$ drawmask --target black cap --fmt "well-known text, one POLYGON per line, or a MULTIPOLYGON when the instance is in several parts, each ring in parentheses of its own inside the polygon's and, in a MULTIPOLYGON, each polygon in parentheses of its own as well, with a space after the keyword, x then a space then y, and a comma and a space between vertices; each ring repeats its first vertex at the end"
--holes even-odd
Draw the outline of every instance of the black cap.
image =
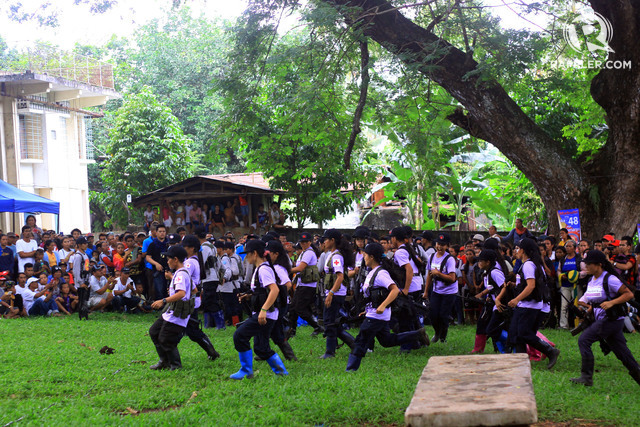
POLYGON ((229 249, 233 250, 235 247, 235 246, 232 242, 228 241, 226 241, 225 244, 224 249, 229 249))
POLYGON ((239 253, 242 254, 246 254, 254 251, 263 252, 265 252, 264 251, 266 247, 266 243, 261 240, 256 239, 252 239, 252 240, 247 241, 242 252, 239 253))
POLYGON ((276 239, 279 239, 280 235, 280 233, 279 233, 274 230, 271 230, 267 232, 266 235, 269 235, 276 239))
POLYGON ((364 227, 362 228, 356 229, 353 235, 353 238, 358 239, 365 239, 369 237, 370 235, 370 231, 368 230, 369 229, 364 227))
POLYGON ((435 239, 436 243, 445 244, 449 244, 450 242, 450 235, 447 233, 438 233, 438 234, 435 239))
POLYGON ((225 247, 225 242, 221 240, 217 240, 214 242, 214 246, 217 248, 224 249, 225 247))
POLYGON ((495 238, 489 238, 484 241, 484 243, 483 247, 486 249, 494 250, 498 250, 500 245, 499 241, 495 238))
POLYGON ((273 240, 278 240, 279 242, 279 235, 278 237, 274 237, 274 235, 268 233, 264 235, 263 235, 261 239, 262 241, 266 243, 273 240))
POLYGON ((369 236, 370 239, 373 240, 377 241, 381 239, 380 238, 378 234, 374 232, 371 232, 369 236))
POLYGON ((434 240, 434 236, 432 232, 430 231, 424 231, 422 234, 422 236, 423 238, 429 240, 427 241, 432 241, 434 240))
POLYGON ((54 274, 56 272, 61 271, 61 268, 58 266, 53 266, 51 269, 51 273, 54 274))
POLYGON ((266 250, 267 250, 271 252, 275 252, 280 254, 285 253, 285 250, 282 244, 279 240, 271 240, 266 243, 266 250))
POLYGON ((334 229, 329 229, 324 231, 323 237, 326 239, 333 239, 337 240, 337 241, 341 239, 342 235, 338 230, 334 229))
POLYGON ((175 245, 170 247, 169 247, 167 251, 162 255, 164 255, 168 258, 177 258, 181 261, 185 261, 184 260, 187 256, 186 250, 185 250, 183 246, 179 245, 175 245))
POLYGON ((604 253, 604 252, 597 250, 590 250, 582 260, 584 262, 587 264, 600 264, 604 265, 608 262, 607 257, 604 253))
POLYGON ((389 236, 390 237, 394 237, 399 240, 405 240, 407 237, 406 231, 404 227, 395 227, 390 231, 389 236))
POLYGON ((128 267, 124 267, 121 269, 121 273, 124 274, 130 274, 130 268, 128 267))
POLYGON ((304 232, 299 235, 299 241, 301 242, 305 242, 312 241, 313 239, 312 235, 310 233, 304 232))
POLYGON ((376 260, 380 260, 384 254, 384 249, 381 244, 373 242, 366 245, 364 249, 363 249, 365 253, 371 256, 376 260))
POLYGON ((207 231, 204 226, 200 225, 199 227, 198 225, 194 231, 194 233, 199 239, 203 239, 206 238, 207 231))
POLYGON ((407 237, 408 238, 413 235, 413 231, 411 227, 407 225, 403 226, 402 227, 405 232, 405 234, 407 237))
POLYGON ((86 238, 82 236, 77 239, 76 240, 76 245, 87 244, 88 244, 88 242, 86 238))
POLYGON ((483 249, 476 259, 479 261, 483 260, 485 261, 494 262, 497 260, 497 256, 494 250, 488 249, 483 249))
POLYGON ((247 235, 247 240, 249 240, 260 239, 258 238, 260 237, 255 234, 251 234, 247 235))
POLYGON ((186 235, 182 240, 182 246, 185 247, 189 247, 194 248, 197 252, 200 248, 200 240, 194 235, 186 235))
POLYGON ((173 245, 177 244, 181 242, 181 236, 178 234, 169 234, 167 237, 167 239, 168 243, 173 245))

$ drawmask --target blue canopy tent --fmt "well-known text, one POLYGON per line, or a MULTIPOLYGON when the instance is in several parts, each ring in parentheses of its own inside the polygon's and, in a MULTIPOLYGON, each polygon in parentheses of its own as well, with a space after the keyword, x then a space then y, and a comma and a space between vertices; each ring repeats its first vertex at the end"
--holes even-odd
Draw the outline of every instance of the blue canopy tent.
POLYGON ((4 181, 0 180, 0 212, 29 213, 49 213, 58 215, 60 210, 60 203, 45 198, 19 189, 11 185, 4 181))

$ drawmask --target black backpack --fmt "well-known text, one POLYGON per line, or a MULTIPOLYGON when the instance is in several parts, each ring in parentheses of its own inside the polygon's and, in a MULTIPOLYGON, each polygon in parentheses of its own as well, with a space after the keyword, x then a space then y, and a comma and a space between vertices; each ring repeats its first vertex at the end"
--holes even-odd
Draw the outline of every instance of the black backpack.
POLYGON ((386 270, 389 274, 394 283, 399 287, 397 288, 403 289, 405 285, 406 281, 406 271, 404 267, 401 267, 391 259, 386 257, 382 257, 381 267, 386 270))
MULTIPOLYGON (((442 274, 447 274, 451 273, 447 270, 447 264, 449 259, 454 257, 448 253, 447 253, 443 259, 440 265, 441 270, 440 270, 442 274)), ((430 258, 429 261, 429 268, 431 268, 432 263, 436 253, 433 253, 430 258)), ((436 279, 438 281, 443 282, 442 280, 436 279)), ((431 285, 434 286, 434 284, 431 285)))
MULTIPOLYGON (((258 273, 260 268, 266 264, 261 264, 254 270, 254 283, 257 283, 256 289, 252 298, 252 302, 253 310, 257 312, 261 309, 268 296, 269 291, 268 288, 263 287, 258 273)), ((287 303, 287 290, 286 286, 282 284, 279 276, 273 266, 269 265, 273 272, 279 291, 278 296, 272 307, 267 311, 271 312, 275 308, 279 308, 286 307, 287 303)))

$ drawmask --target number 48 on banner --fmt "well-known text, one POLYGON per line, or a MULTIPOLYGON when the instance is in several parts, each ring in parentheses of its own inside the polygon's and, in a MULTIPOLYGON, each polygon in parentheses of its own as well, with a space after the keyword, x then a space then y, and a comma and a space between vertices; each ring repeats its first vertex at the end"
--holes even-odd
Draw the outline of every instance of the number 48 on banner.
POLYGON ((560 228, 565 228, 568 230, 568 234, 577 242, 581 240, 581 227, 580 220, 579 209, 572 209, 570 210, 562 210, 557 211, 558 219, 560 228))

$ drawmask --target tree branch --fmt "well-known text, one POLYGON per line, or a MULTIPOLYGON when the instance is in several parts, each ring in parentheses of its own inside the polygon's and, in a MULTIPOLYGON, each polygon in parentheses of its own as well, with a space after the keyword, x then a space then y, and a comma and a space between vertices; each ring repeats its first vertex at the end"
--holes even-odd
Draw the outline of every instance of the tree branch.
POLYGON ((367 41, 360 41, 361 67, 361 78, 360 93, 359 100, 354 115, 352 128, 347 148, 344 155, 344 161, 345 169, 350 169, 351 156, 358 134, 361 132, 360 123, 363 111, 366 103, 369 84, 370 80, 369 71, 369 53, 367 41))

